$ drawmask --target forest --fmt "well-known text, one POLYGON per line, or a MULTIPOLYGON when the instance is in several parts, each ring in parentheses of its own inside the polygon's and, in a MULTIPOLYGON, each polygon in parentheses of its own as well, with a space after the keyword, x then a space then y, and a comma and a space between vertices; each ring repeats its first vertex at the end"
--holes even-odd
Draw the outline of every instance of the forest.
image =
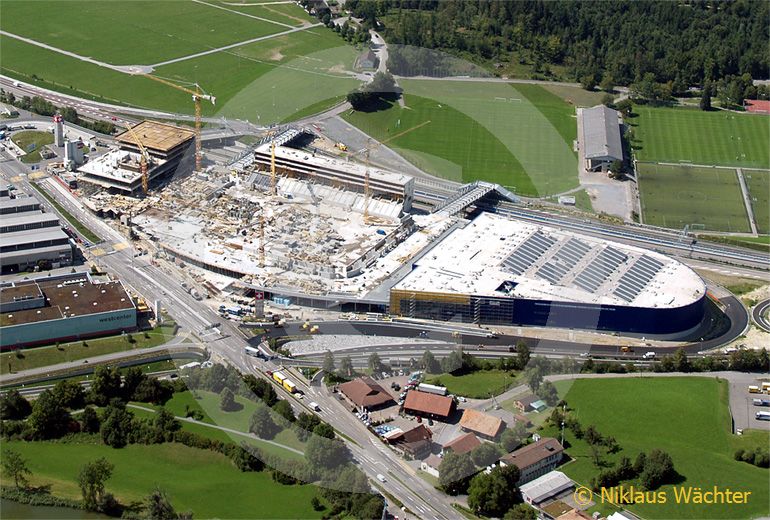
MULTIPOLYGON (((529 77, 578 81, 589 87, 604 81, 628 86, 652 73, 656 82, 692 85, 748 74, 755 79, 768 79, 770 60, 768 51, 770 3, 750 0, 724 1, 603 1, 543 0, 521 1, 493 0, 348 0, 346 6, 355 16, 363 18, 365 26, 376 26, 388 43, 443 51, 482 65, 491 71, 506 70, 508 65, 526 65, 529 77)), ((431 69, 447 70, 436 62, 436 53, 401 51, 409 54, 393 72, 400 75, 426 74, 431 69)))

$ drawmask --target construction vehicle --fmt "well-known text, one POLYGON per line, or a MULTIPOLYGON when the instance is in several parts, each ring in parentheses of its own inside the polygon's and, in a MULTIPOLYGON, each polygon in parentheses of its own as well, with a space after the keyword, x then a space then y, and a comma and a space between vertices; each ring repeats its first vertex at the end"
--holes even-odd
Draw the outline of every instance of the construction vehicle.
POLYGON ((142 187, 143 194, 147 195, 149 188, 149 184, 148 165, 150 161, 150 157, 140 138, 132 126, 128 125, 128 131, 132 136, 136 142, 140 150, 141 159, 140 160, 140 167, 142 187))
POLYGON ((315 325, 313 325, 310 329, 309 333, 310 332, 312 334, 319 332, 319 326, 315 325))
POLYGON ((195 171, 201 171, 202 155, 201 132, 201 100, 208 100, 215 106, 216 97, 210 94, 204 92, 202 88, 196 83, 189 84, 193 89, 175 83, 171 80, 148 74, 144 74, 144 77, 148 78, 166 85, 191 95, 194 103, 195 115, 195 171))
POLYGON ((341 142, 339 142, 335 144, 336 148, 337 148, 342 151, 347 151, 348 149, 347 145, 341 142))

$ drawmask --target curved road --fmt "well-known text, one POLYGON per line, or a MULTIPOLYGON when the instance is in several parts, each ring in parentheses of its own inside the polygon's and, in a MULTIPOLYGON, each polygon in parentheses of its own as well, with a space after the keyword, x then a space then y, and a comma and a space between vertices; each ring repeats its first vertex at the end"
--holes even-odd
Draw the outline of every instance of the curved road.
POLYGON ((766 299, 755 306, 752 311, 752 318, 756 325, 767 332, 770 332, 770 299, 766 299))

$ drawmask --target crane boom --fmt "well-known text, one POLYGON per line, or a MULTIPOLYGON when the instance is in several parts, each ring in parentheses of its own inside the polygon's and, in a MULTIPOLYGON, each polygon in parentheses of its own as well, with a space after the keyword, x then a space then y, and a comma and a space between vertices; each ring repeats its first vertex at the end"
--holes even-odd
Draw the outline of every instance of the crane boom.
POLYGON ((156 76, 145 74, 143 76, 191 95, 194 103, 195 111, 195 163, 196 171, 201 171, 202 155, 201 132, 201 99, 209 101, 214 105, 216 101, 216 97, 212 95, 205 93, 197 83, 192 84, 195 90, 177 84, 172 81, 156 76))
POLYGON ((147 150, 144 146, 140 138, 134 130, 132 126, 128 125, 128 131, 132 136, 136 142, 140 150, 141 159, 140 160, 140 167, 142 186, 144 196, 148 193, 149 189, 148 163, 150 160, 149 154, 147 150))

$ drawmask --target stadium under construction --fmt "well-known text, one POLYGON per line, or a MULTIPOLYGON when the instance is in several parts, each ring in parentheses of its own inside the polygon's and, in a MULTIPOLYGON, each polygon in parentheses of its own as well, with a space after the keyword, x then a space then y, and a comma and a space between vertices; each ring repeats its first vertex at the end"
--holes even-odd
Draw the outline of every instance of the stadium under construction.
POLYGON ((688 267, 659 253, 483 212, 500 201, 517 202, 516 197, 501 186, 479 181, 464 186, 429 212, 414 209, 415 183, 413 177, 352 160, 355 156, 318 143, 322 138, 293 127, 271 135, 229 164, 196 172, 130 203, 127 220, 136 236, 150 240, 170 259, 197 268, 211 288, 237 287, 276 302, 342 310, 369 310, 416 318, 483 324, 557 327, 612 331, 676 337, 692 331, 703 321, 707 294, 703 280, 688 267))

